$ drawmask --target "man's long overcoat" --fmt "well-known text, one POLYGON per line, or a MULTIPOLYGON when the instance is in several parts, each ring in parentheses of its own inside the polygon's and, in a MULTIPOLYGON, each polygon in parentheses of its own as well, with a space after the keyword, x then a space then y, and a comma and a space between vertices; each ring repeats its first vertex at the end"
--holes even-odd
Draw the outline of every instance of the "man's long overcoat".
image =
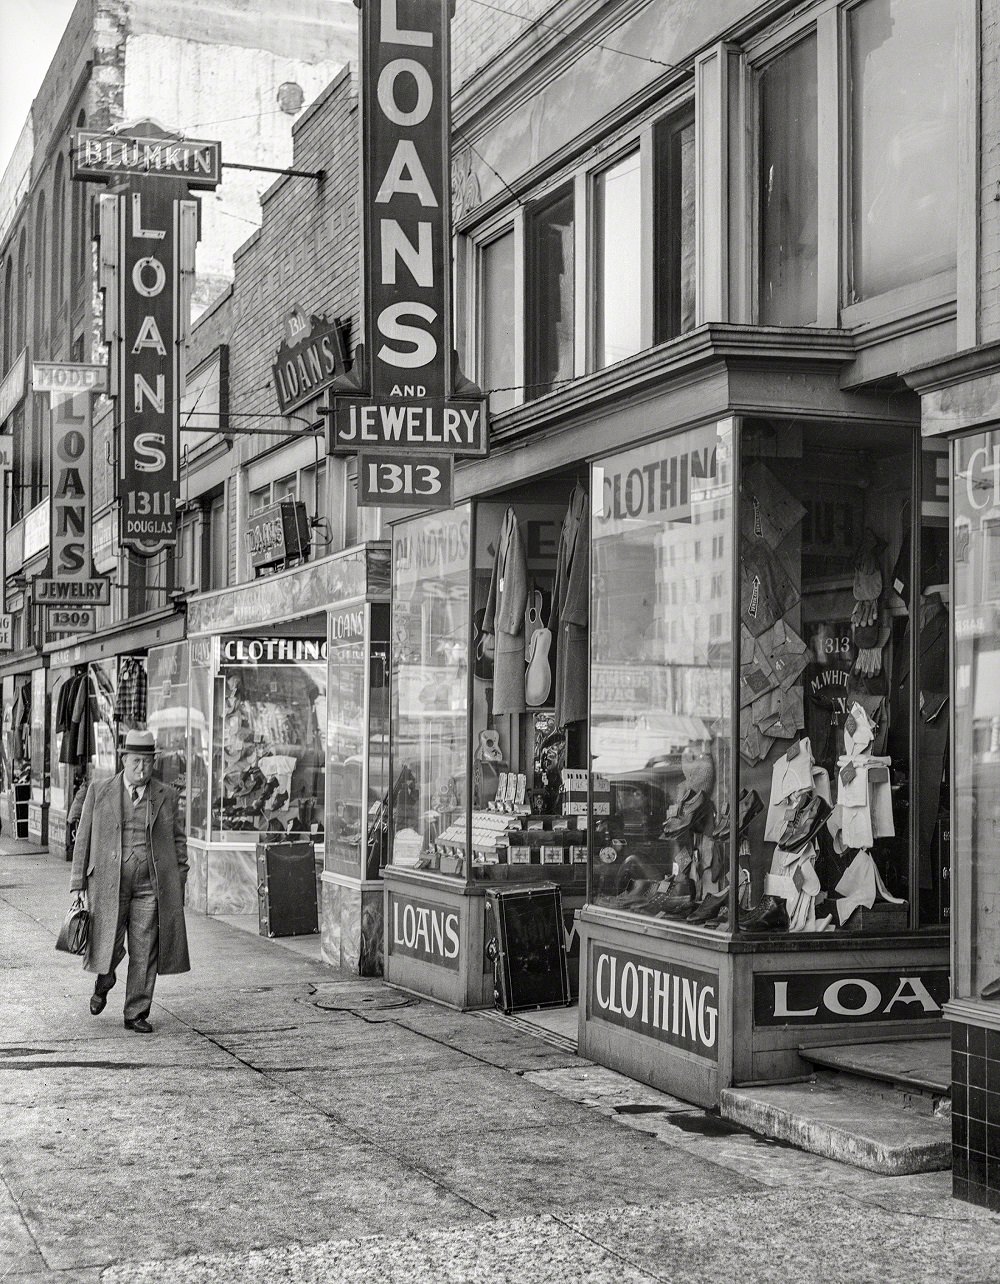
MULTIPOLYGON (((74 848, 71 890, 86 888, 91 919, 89 941, 83 964, 85 970, 100 974, 110 972, 117 922, 121 868, 123 777, 120 773, 110 781, 89 786, 74 848)), ((175 791, 152 779, 148 785, 148 813, 150 820, 152 863, 158 901, 158 975, 170 975, 191 970, 183 911, 183 895, 188 869, 186 838, 175 791)))

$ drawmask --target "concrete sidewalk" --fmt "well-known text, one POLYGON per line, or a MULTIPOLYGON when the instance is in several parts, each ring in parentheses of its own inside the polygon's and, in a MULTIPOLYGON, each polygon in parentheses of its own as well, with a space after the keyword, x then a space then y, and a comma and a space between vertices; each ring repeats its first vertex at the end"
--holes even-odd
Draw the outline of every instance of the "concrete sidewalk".
POLYGON ((68 898, 68 864, 25 845, 0 844, 0 1281, 475 1281, 719 1281, 961 1281, 966 1284, 1000 1279, 1000 1218, 950 1199, 950 1173, 886 1180, 766 1141, 685 1104, 588 1063, 487 1014, 462 1015, 339 972, 285 947, 201 916, 189 917, 193 972, 158 982, 153 1036, 136 1036, 121 1026, 122 982, 99 1019, 87 1010, 92 978, 52 947, 68 898))

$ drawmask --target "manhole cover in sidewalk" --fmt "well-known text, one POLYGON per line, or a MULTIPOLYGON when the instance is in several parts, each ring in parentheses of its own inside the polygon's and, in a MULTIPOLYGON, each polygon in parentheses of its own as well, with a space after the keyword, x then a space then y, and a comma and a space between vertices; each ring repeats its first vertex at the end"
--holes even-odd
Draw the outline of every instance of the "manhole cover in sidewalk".
POLYGON ((360 991, 346 987, 340 992, 336 986, 320 987, 305 1001, 323 1010, 332 1011, 353 1011, 362 1013, 404 1008, 416 1005, 418 1001, 408 996, 387 990, 373 990, 360 991))

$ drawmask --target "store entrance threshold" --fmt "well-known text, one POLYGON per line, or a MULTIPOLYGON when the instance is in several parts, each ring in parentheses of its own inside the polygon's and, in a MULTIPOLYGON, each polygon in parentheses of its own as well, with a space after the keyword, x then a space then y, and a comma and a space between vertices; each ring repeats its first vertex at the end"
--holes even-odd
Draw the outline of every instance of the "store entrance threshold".
POLYGON ((564 1051, 576 1052, 578 1041, 578 1022, 579 1016, 578 1003, 574 1001, 571 1005, 506 1013, 499 1011, 485 1011, 483 1015, 534 1036, 564 1051))

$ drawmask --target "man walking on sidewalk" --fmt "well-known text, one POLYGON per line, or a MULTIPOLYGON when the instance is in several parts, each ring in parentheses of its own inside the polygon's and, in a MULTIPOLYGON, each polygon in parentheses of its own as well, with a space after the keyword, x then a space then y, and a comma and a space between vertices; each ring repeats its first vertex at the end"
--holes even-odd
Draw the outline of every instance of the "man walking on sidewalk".
POLYGON ((81 901, 85 892, 92 919, 84 969, 98 974, 90 1004, 91 1013, 99 1016, 116 981, 116 970, 125 955, 126 934, 129 956, 124 1013, 124 1027, 138 1033, 150 1033, 149 1013, 157 974, 176 974, 191 970, 183 912, 184 889, 188 868, 186 838, 174 791, 151 778, 156 750, 152 732, 129 731, 125 740, 122 771, 108 782, 88 788, 74 849, 70 891, 81 901))

